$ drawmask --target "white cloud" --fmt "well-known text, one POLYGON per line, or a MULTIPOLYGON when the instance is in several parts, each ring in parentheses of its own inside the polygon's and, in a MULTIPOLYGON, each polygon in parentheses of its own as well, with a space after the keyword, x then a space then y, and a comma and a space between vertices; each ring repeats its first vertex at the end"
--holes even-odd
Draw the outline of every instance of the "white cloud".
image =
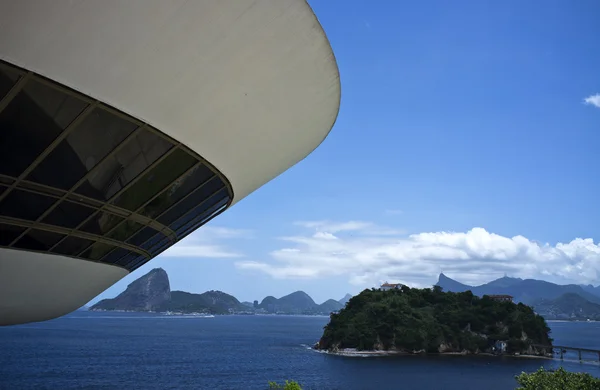
POLYGON ((584 104, 591 105, 596 106, 594 107, 600 108, 600 94, 596 93, 598 94, 592 95, 584 99, 584 104))
POLYGON ((553 245, 539 243, 522 236, 506 237, 489 232, 482 228, 474 228, 466 232, 434 232, 414 234, 408 236, 379 234, 373 233, 382 229, 373 224, 364 222, 304 222, 296 224, 312 229, 317 229, 315 233, 280 238, 286 245, 280 249, 270 252, 270 261, 241 261, 236 263, 237 268, 265 273, 279 279, 300 278, 322 278, 345 275, 351 283, 365 287, 374 285, 384 280, 401 282, 416 286, 427 286, 434 283, 440 270, 464 283, 479 284, 504 275, 527 278, 542 278, 548 281, 598 284, 600 272, 600 246, 595 244, 592 239, 575 239, 570 242, 553 245), (337 234, 346 231, 350 234, 337 234))
POLYGON ((239 238, 251 238, 252 232, 248 230, 234 229, 220 227, 204 226, 191 234, 175 245, 166 250, 161 256, 168 257, 212 258, 233 258, 244 257, 241 253, 229 250, 225 246, 221 241, 239 238))

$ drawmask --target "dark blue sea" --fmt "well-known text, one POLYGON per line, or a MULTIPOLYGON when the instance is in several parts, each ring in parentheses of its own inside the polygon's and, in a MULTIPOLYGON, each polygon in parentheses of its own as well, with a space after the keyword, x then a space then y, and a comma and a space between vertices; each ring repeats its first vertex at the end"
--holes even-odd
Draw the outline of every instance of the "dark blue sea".
MULTIPOLYGON (((517 386, 513 376, 523 371, 533 371, 541 367, 556 368, 562 363, 568 370, 585 371, 600 377, 600 368, 597 363, 562 362, 544 359, 449 356, 436 357, 416 356, 377 358, 343 357, 327 355, 310 350, 308 346, 317 341, 328 319, 324 317, 268 316, 219 316, 212 318, 196 318, 124 313, 77 312, 58 319, 40 323, 0 328, 0 389, 266 389, 269 380, 297 379, 306 389, 374 390, 392 387, 400 389, 513 389, 517 386)), ((551 322, 555 344, 600 349, 600 323, 551 322)))

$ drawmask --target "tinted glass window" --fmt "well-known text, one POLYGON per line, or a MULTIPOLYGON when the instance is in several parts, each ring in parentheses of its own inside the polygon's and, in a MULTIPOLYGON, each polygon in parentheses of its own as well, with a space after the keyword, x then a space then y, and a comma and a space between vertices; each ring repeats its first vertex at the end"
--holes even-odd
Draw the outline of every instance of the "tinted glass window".
POLYGON ((4 224, 0 224, 0 245, 7 246, 15 239, 27 229, 23 227, 16 226, 4 224))
POLYGON ((144 249, 148 251, 153 254, 159 251, 163 247, 170 242, 169 238, 165 236, 165 235, 161 233, 157 233, 154 237, 139 246, 144 249))
POLYGON ((131 270, 133 270, 133 265, 137 263, 139 265, 143 264, 149 260, 144 256, 137 253, 131 252, 129 254, 119 260, 116 264, 127 268, 131 270))
POLYGON ((97 242, 86 250, 80 256, 87 259, 94 260, 98 260, 105 256, 106 254, 114 248, 112 245, 105 244, 103 243, 97 242))
POLYGON ((50 206, 56 202, 56 199, 41 195, 35 194, 30 192, 18 190, 12 190, 0 203, 0 215, 34 221, 46 211, 50 206))
POLYGON ((145 228, 141 230, 136 234, 130 238, 127 242, 132 245, 139 246, 154 236, 157 232, 155 229, 149 227, 145 227, 145 228))
POLYGON ((95 215, 79 229, 82 231, 94 234, 103 236, 104 235, 122 221, 123 221, 123 218, 109 213, 101 212, 95 215))
POLYGON ((59 241, 60 239, 64 237, 62 234, 40 230, 32 229, 18 241, 13 246, 24 249, 46 251, 59 241))
POLYGON ((167 226, 202 202, 211 197, 220 189, 224 188, 223 183, 219 180, 212 180, 195 191, 191 195, 181 201, 163 215, 158 218, 159 222, 167 226))
POLYGON ((181 149, 175 151, 167 157, 137 181, 114 201, 114 205, 131 210, 135 210, 159 192, 169 185, 197 162, 196 158, 181 149))
POLYGON ((117 228, 110 233, 107 237, 120 241, 124 241, 140 230, 144 226, 139 223, 130 220, 126 220, 125 222, 120 224, 117 228))
POLYGON ((7 94, 19 78, 19 74, 7 68, 0 67, 0 100, 7 94))
POLYGON ((204 202, 182 217, 170 225, 171 229, 175 231, 179 235, 187 230, 196 223, 200 223, 222 205, 226 204, 228 200, 226 197, 226 190, 224 189, 217 194, 209 199, 208 201, 204 202))
POLYGON ((94 209, 68 201, 63 201, 41 221, 45 223, 70 228, 75 228, 95 211, 94 209))
POLYGON ((112 264, 117 263, 118 260, 122 258, 130 252, 122 248, 116 248, 116 249, 109 253, 101 259, 103 260, 101 261, 112 264))
POLYGON ((165 153, 173 146, 170 142, 148 130, 143 130, 130 140, 114 155, 104 162, 94 172, 76 191, 84 195, 104 200, 108 200, 118 191, 130 182, 165 153))
POLYGON ((77 237, 69 236, 53 248, 51 252, 59 254, 74 256, 78 255, 79 253, 93 244, 93 241, 77 237))
POLYGON ((219 180, 216 176, 206 165, 202 164, 197 167, 180 179, 178 180, 165 191, 146 205, 140 212, 142 214, 152 218, 157 216, 201 185, 209 180, 214 181, 219 180))
MULTIPOLYGON (((0 172, 12 176, 19 176, 34 160, 39 154, 43 152, 71 121, 81 113, 85 107, 86 103, 36 81, 29 81, 25 86, 3 111, 0 115, 0 172)), ((65 170, 63 165, 59 170, 65 170)), ((50 177, 61 175, 54 174, 50 177)))
POLYGON ((29 180, 68 190, 130 134, 138 125, 98 108, 84 119, 38 166, 30 175, 29 180), (60 176, 55 172, 61 172, 60 176))

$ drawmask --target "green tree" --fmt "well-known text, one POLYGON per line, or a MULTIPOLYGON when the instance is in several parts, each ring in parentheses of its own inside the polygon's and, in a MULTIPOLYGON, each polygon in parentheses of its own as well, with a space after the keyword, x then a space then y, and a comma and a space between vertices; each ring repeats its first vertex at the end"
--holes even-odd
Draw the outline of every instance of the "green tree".
POLYGON ((286 380, 286 382, 282 385, 275 382, 269 382, 269 389, 272 390, 302 390, 302 389, 299 383, 294 381, 290 381, 286 380))
POLYGON ((522 373, 515 377, 519 385, 518 390, 596 390, 600 389, 600 379, 596 378, 589 374, 585 373, 575 373, 566 371, 562 367, 555 371, 546 371, 543 367, 533 373, 522 373))

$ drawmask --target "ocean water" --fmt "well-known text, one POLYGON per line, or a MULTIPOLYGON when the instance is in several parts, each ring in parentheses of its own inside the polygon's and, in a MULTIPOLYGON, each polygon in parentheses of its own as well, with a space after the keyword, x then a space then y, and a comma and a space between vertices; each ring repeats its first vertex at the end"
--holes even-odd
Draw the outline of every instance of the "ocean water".
MULTIPOLYGON (((527 358, 443 356, 411 356, 379 358, 339 357, 312 351, 307 347, 317 341, 328 319, 323 317, 277 316, 217 316, 213 318, 195 318, 144 314, 76 312, 70 315, 47 322, 0 328, 0 389, 266 389, 269 380, 297 379, 306 389, 342 390, 365 390, 389 388, 406 389, 513 389, 517 386, 513 376, 523 371, 534 371, 540 367, 555 368, 562 364, 569 370, 585 371, 600 377, 600 366, 596 363, 585 363, 527 358)), ((555 344, 600 349, 600 323, 551 322, 555 344)))

